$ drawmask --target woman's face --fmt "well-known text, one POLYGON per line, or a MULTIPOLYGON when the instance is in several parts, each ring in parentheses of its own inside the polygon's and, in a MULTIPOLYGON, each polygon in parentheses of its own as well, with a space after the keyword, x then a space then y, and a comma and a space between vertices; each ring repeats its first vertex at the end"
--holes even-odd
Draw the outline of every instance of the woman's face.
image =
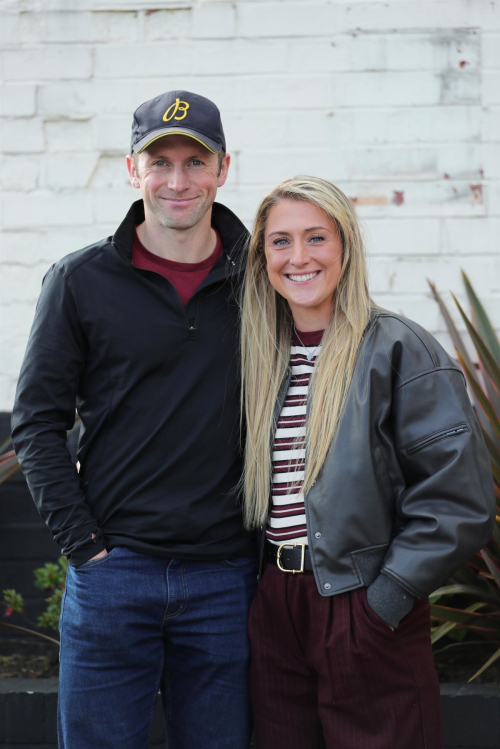
POLYGON ((339 231, 334 221, 321 209, 311 202, 293 200, 283 200, 270 210, 264 233, 265 251, 269 281, 276 291, 288 301, 296 327, 303 332, 324 329, 330 320, 334 304, 333 295, 340 277, 342 266, 342 243, 339 231))

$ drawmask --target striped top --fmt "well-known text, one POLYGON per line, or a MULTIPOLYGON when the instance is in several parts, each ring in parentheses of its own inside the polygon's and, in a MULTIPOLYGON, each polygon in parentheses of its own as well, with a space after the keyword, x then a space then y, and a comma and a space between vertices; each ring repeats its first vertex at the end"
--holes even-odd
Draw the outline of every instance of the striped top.
POLYGON ((292 338, 290 363, 291 369, 291 381, 284 404, 279 417, 273 445, 272 464, 272 506, 266 529, 266 538, 278 546, 288 540, 307 544, 307 532, 304 499, 302 488, 305 471, 305 446, 306 412, 309 384, 314 365, 321 348, 320 344, 324 330, 307 333, 299 331, 300 341, 295 331, 292 338))

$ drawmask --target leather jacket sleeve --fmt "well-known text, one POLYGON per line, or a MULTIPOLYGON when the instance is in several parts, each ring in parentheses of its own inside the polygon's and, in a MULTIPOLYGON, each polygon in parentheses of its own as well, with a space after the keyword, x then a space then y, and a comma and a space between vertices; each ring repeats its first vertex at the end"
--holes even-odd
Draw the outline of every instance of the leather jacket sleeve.
POLYGON ((74 299, 67 278, 57 265, 51 268, 45 276, 18 383, 12 418, 12 440, 22 469, 39 512, 66 556, 74 564, 82 563, 104 549, 102 535, 85 500, 78 473, 68 450, 66 433, 74 424, 78 382, 84 367, 86 355, 86 340, 80 324, 74 299))
POLYGON ((466 390, 462 372, 451 365, 442 366, 412 377, 398 386, 394 394, 392 412, 395 446, 406 484, 396 499, 397 524, 401 529, 392 541, 382 567, 382 575, 388 576, 413 595, 420 598, 428 596, 487 542, 493 527, 495 516, 495 496, 488 454, 466 390))

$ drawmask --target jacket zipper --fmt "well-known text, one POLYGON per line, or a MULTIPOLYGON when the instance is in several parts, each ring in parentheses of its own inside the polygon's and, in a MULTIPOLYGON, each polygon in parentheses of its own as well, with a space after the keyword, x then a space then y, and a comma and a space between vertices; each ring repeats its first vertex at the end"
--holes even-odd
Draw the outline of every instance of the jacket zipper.
MULTIPOLYGON (((178 293, 174 285, 164 276, 156 271, 140 268, 134 264, 131 260, 124 256, 116 246, 113 240, 111 244, 118 254, 128 265, 137 270, 155 274, 167 281, 174 290, 178 298, 178 302, 182 308, 183 316, 185 320, 189 339, 195 339, 197 331, 196 327, 198 317, 199 297, 196 300, 195 314, 193 319, 188 318, 185 308, 181 301, 178 293)), ((236 264, 231 255, 224 251, 226 262, 230 262, 232 266, 233 275, 236 268, 236 264)), ((205 285, 205 281, 208 280, 208 276, 202 284, 195 292, 192 298, 194 298, 202 288, 207 288, 214 283, 219 281, 213 281, 205 285)))
MULTIPOLYGON (((154 270, 140 268, 121 256, 130 266, 136 270, 153 274, 165 280, 173 289, 177 297, 177 300, 182 310, 182 315, 185 321, 189 339, 195 339, 197 331, 196 326, 198 317, 199 297, 196 299, 194 315, 192 318, 189 318, 186 312, 186 308, 184 306, 174 285, 166 277, 154 270)), ((191 299, 193 299, 198 293, 200 289, 198 288, 191 299)))
MULTIPOLYGON (((156 271, 148 269, 142 269, 130 262, 131 267, 140 271, 146 270, 148 272, 159 276, 168 282, 176 294, 183 313, 184 318, 187 324, 188 338, 192 339, 196 338, 197 330, 198 313, 200 296, 199 293, 202 289, 208 288, 209 286, 220 281, 213 281, 205 285, 205 282, 209 277, 205 279, 201 286, 197 288, 189 301, 190 301, 196 297, 194 313, 193 317, 188 317, 185 306, 184 306, 174 285, 169 279, 156 271)), ((231 262, 233 267, 235 267, 235 263, 229 255, 226 255, 227 259, 231 262)))
POLYGON ((454 436, 469 431, 465 422, 435 433, 421 439, 405 449, 406 454, 410 455, 432 444, 448 437, 454 436))

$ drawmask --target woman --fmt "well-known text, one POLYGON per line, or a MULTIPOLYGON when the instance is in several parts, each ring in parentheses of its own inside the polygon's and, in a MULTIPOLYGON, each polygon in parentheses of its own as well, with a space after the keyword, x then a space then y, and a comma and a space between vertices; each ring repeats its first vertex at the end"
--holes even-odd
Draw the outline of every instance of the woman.
POLYGON ((375 306, 370 300, 362 241, 354 209, 346 196, 332 184, 314 177, 297 177, 277 185, 259 206, 249 250, 242 318, 243 403, 247 421, 246 462, 244 481, 246 526, 265 529, 262 553, 265 570, 251 610, 249 628, 252 647, 251 681, 258 749, 437 749, 441 746, 438 681, 431 657, 428 596, 488 540, 494 517, 493 484, 486 450, 466 392, 462 373, 433 337, 415 323, 375 306))

